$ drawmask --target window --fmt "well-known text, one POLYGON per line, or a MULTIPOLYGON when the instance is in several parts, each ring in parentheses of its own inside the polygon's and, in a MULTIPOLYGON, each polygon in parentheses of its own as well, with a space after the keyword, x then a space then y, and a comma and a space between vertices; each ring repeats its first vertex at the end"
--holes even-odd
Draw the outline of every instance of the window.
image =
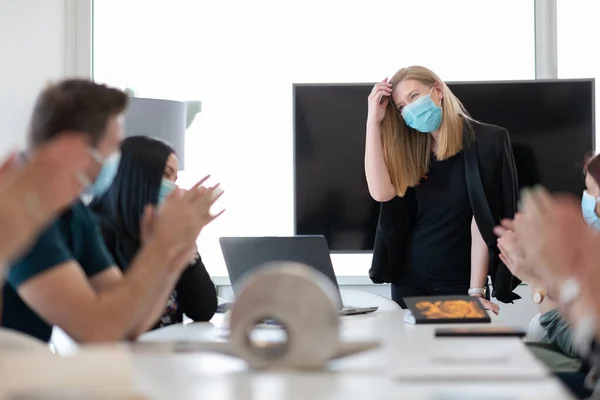
MULTIPOLYGON (((595 17, 600 10, 600 3, 588 1, 571 1, 559 0, 557 4, 557 48, 558 78, 564 79, 573 78, 600 78, 600 61, 595 50, 592 46, 600 40, 600 33, 595 26, 597 22, 595 17)), ((596 116, 600 110, 600 104, 596 100, 596 116)), ((597 126, 596 131, 596 143, 598 143, 599 131, 597 126)))
MULTIPOLYGON (((202 111, 188 131, 186 139, 186 170, 181 177, 185 186, 209 172, 221 182, 226 192, 221 201, 227 212, 201 235, 199 246, 211 273, 221 275, 225 271, 217 240, 219 236, 252 235, 292 235, 293 228, 292 82, 366 82, 380 80, 406 65, 421 64, 430 67, 446 80, 490 80, 533 79, 535 74, 534 33, 534 1, 506 0, 501 2, 425 0, 415 1, 376 0, 357 2, 338 0, 279 1, 275 0, 173 0, 167 3, 154 0, 103 0, 95 2, 94 65, 95 80, 133 89, 138 96, 203 101, 202 111)), ((369 259, 361 258, 360 262, 345 265, 345 273, 366 275, 369 259)))

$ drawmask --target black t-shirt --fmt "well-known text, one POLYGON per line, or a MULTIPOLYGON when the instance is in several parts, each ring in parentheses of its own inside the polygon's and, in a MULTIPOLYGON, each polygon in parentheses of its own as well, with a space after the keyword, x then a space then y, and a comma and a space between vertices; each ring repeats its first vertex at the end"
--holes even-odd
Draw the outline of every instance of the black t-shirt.
POLYGON ((428 278, 445 280, 458 283, 464 282, 469 283, 471 266, 471 235, 470 228, 473 214, 469 200, 465 176, 464 156, 462 152, 446 160, 438 161, 432 153, 431 169, 415 189, 417 212, 411 232, 407 254, 409 271, 414 271, 428 278))

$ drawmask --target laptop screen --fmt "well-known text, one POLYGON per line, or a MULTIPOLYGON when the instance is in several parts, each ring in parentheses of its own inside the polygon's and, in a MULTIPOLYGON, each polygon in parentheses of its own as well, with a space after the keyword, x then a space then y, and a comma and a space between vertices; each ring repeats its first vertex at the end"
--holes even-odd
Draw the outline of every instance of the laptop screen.
POLYGON ((234 293, 236 293, 240 278, 267 262, 280 261, 290 261, 305 264, 322 273, 329 278, 338 290, 337 294, 340 308, 343 307, 336 278, 330 256, 328 244, 324 236, 294 236, 292 237, 222 237, 219 241, 234 293))

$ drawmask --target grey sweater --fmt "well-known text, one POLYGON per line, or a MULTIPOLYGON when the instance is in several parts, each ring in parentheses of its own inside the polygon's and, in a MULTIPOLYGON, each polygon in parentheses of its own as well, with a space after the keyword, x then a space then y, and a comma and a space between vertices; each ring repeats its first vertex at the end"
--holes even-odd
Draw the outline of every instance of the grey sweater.
POLYGON ((577 350, 574 341, 574 335, 573 330, 569 325, 562 317, 557 310, 552 310, 540 315, 539 322, 546 332, 549 343, 557 347, 565 355, 572 358, 581 358, 581 354, 577 350))

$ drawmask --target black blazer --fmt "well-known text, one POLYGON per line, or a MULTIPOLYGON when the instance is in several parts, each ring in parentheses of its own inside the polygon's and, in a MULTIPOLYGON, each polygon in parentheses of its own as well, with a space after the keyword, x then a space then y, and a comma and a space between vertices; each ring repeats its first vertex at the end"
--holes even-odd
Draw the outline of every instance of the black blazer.
MULTIPOLYGON (((465 134, 466 140, 464 156, 467 190, 476 223, 489 250, 489 272, 493 287, 492 296, 503 303, 511 303, 520 297, 512 291, 521 283, 500 260, 496 237, 492 229, 504 218, 513 218, 517 208, 518 198, 517 174, 508 132, 505 128, 469 120, 465 125, 465 130, 473 134, 465 134)), ((413 188, 409 188, 404 197, 397 197, 387 202, 381 203, 380 212, 374 246, 372 265, 369 271, 369 276, 374 283, 397 283, 405 262, 405 251, 415 214, 416 202, 413 188)))

